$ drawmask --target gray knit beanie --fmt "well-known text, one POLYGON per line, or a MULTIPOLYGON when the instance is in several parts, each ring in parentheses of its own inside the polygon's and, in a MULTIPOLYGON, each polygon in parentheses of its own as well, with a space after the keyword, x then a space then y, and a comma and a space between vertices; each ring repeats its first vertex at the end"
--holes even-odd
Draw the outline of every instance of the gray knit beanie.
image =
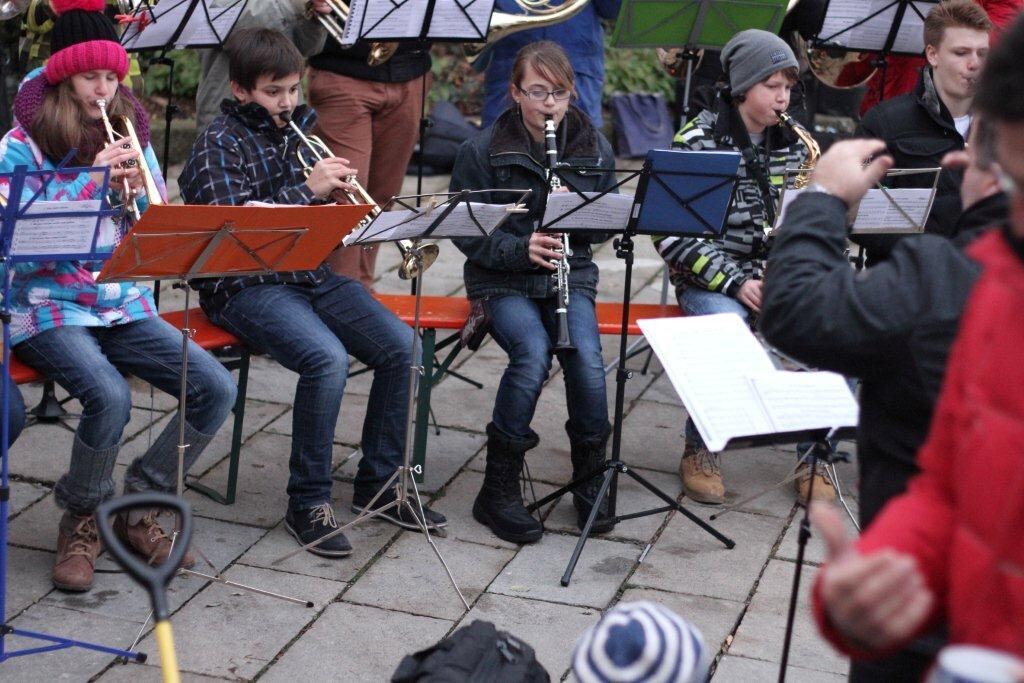
POLYGON ((770 32, 757 29, 747 29, 734 35, 723 48, 720 59, 723 69, 728 76, 732 94, 737 95, 742 94, 777 71, 790 67, 798 67, 798 62, 791 48, 778 36, 770 32))

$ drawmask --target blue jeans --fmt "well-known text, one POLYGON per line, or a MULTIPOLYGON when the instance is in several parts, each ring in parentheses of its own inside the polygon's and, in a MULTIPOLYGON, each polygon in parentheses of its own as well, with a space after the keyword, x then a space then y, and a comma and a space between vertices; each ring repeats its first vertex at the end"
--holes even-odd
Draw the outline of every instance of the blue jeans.
MULTIPOLYGON (((492 320, 491 334, 509 357, 509 363, 501 379, 491 420, 499 430, 514 438, 529 438, 532 433, 530 427, 541 391, 551 369, 552 349, 556 335, 555 314, 555 298, 531 299, 517 294, 488 298, 486 304, 492 320)), ((560 356, 565 381, 569 432, 580 439, 599 438, 606 434, 608 417, 605 376, 594 302, 588 297, 572 291, 568 317, 570 337, 577 350, 560 356)))
MULTIPOLYGON (((135 375, 174 397, 180 394, 182 332, 159 318, 148 319, 109 327, 66 326, 47 330, 18 344, 14 349, 19 359, 55 381, 82 403, 82 416, 77 429, 69 471, 54 488, 57 505, 81 514, 89 512, 113 493, 111 471, 124 428, 130 418, 131 392, 122 372, 135 375)), ((197 457, 232 409, 237 391, 230 373, 212 356, 190 341, 185 416, 188 439, 193 446, 187 450, 186 469, 197 457)), ((147 452, 132 462, 124 480, 128 490, 175 490, 177 475, 178 415, 174 416, 147 452)))
POLYGON ((363 454, 357 469, 354 500, 368 500, 401 463, 404 451, 413 331, 371 295, 358 281, 334 274, 317 287, 278 284, 249 286, 231 297, 222 309, 209 311, 210 318, 256 348, 266 351, 276 362, 300 375, 294 401, 289 483, 287 489, 291 509, 297 511, 330 502, 332 443, 348 373, 350 354, 375 370, 360 442, 363 454))
MULTIPOLYGON (((9 380, 8 419, 8 445, 13 444, 20 434, 24 427, 26 416, 24 401, 20 391, 18 387, 13 380, 9 380)), ((2 365, 0 365, 0 372, 3 371, 2 365)))
MULTIPOLYGON (((737 300, 719 292, 713 292, 696 287, 686 287, 679 293, 678 298, 679 305, 687 316, 695 316, 725 313, 734 313, 741 316, 745 322, 750 323, 750 312, 744 305, 737 300)), ((693 444, 700 448, 707 448, 692 420, 688 417, 685 426, 685 436, 687 444, 693 444)))

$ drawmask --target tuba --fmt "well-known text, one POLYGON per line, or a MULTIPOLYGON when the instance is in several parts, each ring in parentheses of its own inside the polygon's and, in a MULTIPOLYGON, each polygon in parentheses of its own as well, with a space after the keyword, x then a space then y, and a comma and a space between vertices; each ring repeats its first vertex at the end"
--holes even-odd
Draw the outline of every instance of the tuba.
MULTIPOLYGON (((118 116, 113 120, 121 127, 117 130, 108 115, 106 109, 107 101, 99 98, 95 103, 100 110, 108 143, 120 143, 123 149, 134 149, 138 154, 138 158, 127 161, 122 166, 126 168, 132 168, 138 165, 142 175, 145 192, 150 205, 157 205, 165 203, 156 185, 153 174, 144 157, 144 152, 139 145, 137 136, 133 125, 127 116, 118 116)), ((126 178, 122 178, 122 197, 125 211, 131 215, 134 220, 141 218, 141 212, 138 206, 135 190, 131 188, 126 178)))
MULTIPOLYGON (((400 279, 414 279, 427 270, 437 258, 440 248, 434 244, 419 245, 415 241, 406 239, 395 242, 402 256, 402 262, 399 269, 400 279)), ((318 136, 305 134, 292 118, 290 112, 285 111, 278 114, 297 135, 302 144, 296 152, 307 178, 317 161, 334 156, 328 147, 318 136)), ((372 198, 358 182, 355 176, 349 176, 344 180, 355 188, 355 194, 347 190, 341 191, 346 202, 353 204, 367 204, 372 206, 370 213, 361 222, 358 227, 362 227, 379 215, 382 211, 372 198)))
POLYGON ((525 14, 513 14, 496 11, 492 12, 485 43, 472 43, 464 45, 464 52, 470 64, 475 63, 487 49, 499 40, 507 36, 521 31, 553 25, 569 19, 583 11, 590 0, 567 0, 559 5, 553 5, 551 0, 516 0, 516 4, 524 10, 525 14))
POLYGON ((800 140, 807 150, 807 158, 799 167, 800 172, 794 181, 794 189, 804 189, 810 182, 810 175, 821 155, 820 147, 808 130, 799 124, 785 111, 776 111, 777 116, 780 122, 789 128, 800 140))
MULTIPOLYGON (((312 0, 306 4, 306 19, 318 21, 332 38, 338 42, 342 42, 344 27, 349 15, 349 6, 341 0, 326 0, 331 12, 327 14, 318 13, 313 8, 312 0)), ((367 64, 371 66, 378 66, 388 61, 395 53, 399 46, 396 42, 372 42, 370 46, 370 53, 367 58, 367 64)))

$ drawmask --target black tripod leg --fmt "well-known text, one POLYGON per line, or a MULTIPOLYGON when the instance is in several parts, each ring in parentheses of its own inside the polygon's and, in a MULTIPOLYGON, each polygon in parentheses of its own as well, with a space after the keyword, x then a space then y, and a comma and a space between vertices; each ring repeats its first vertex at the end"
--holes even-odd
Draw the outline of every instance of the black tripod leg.
POLYGON ((626 468, 625 473, 643 486, 649 491, 660 498, 718 540, 729 549, 735 548, 735 542, 718 531, 684 507, 682 505, 649 482, 645 478, 638 474, 631 468, 626 468))
POLYGON ((608 494, 611 482, 617 471, 610 466, 605 472, 600 489, 593 504, 589 515, 560 582, 563 587, 568 587, 575 568, 599 511, 600 504, 608 494))
POLYGON ((540 499, 536 500, 526 508, 531 513, 549 502, 556 500, 567 493, 571 492, 579 484, 584 482, 606 470, 615 468, 610 461, 607 461, 599 467, 573 479, 568 483, 540 499))
POLYGON ((815 454, 816 449, 811 448, 811 461, 810 480, 798 537, 798 548, 792 588, 788 612, 778 679, 779 683, 784 683, 785 679, 795 620, 795 614, 798 601, 804 557, 807 544, 811 536, 811 531, 809 514, 813 493, 814 480, 817 473, 818 459, 815 454))

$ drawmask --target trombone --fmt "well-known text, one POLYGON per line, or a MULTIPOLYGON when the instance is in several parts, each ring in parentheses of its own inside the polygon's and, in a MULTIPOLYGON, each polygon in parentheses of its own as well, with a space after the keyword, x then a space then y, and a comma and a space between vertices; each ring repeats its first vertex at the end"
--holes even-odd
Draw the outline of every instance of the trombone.
MULTIPOLYGON (((339 43, 342 43, 344 27, 349 15, 349 6, 341 0, 325 0, 331 11, 327 14, 322 14, 314 10, 312 0, 308 0, 306 7, 306 17, 311 20, 317 19, 331 37, 339 43)), ((372 42, 370 46, 370 53, 367 58, 367 65, 372 66, 378 66, 385 63, 395 54, 399 46, 397 42, 372 42)))
MULTIPOLYGON (((138 166, 142 175, 144 189, 149 205, 157 205, 165 203, 156 184, 151 170, 145 159, 144 152, 139 146, 137 136, 133 125, 127 116, 116 116, 115 121, 121 126, 122 130, 116 130, 107 112, 107 100, 99 99, 94 102, 100 110, 108 143, 119 143, 123 149, 134 149, 138 154, 138 158, 123 163, 122 168, 129 169, 138 166)), ((122 195, 125 209, 132 217, 136 221, 141 218, 141 212, 139 208, 135 191, 130 185, 125 176, 122 180, 122 195)))
MULTIPOLYGON (((400 279, 413 279, 419 276, 431 266, 438 256, 439 248, 436 244, 419 245, 415 241, 406 239, 395 242, 402 256, 402 263, 399 269, 400 279)), ((305 134, 292 118, 291 112, 283 111, 278 116, 289 125, 299 138, 303 145, 296 150, 299 161, 303 167, 304 174, 308 177, 317 161, 335 156, 318 136, 305 134), (311 158, 304 153, 303 148, 314 157, 311 158)), ((363 227, 378 216, 383 211, 360 184, 355 176, 349 176, 344 180, 354 188, 355 194, 347 190, 342 190, 347 201, 353 204, 367 204, 373 208, 357 227, 363 227)))

